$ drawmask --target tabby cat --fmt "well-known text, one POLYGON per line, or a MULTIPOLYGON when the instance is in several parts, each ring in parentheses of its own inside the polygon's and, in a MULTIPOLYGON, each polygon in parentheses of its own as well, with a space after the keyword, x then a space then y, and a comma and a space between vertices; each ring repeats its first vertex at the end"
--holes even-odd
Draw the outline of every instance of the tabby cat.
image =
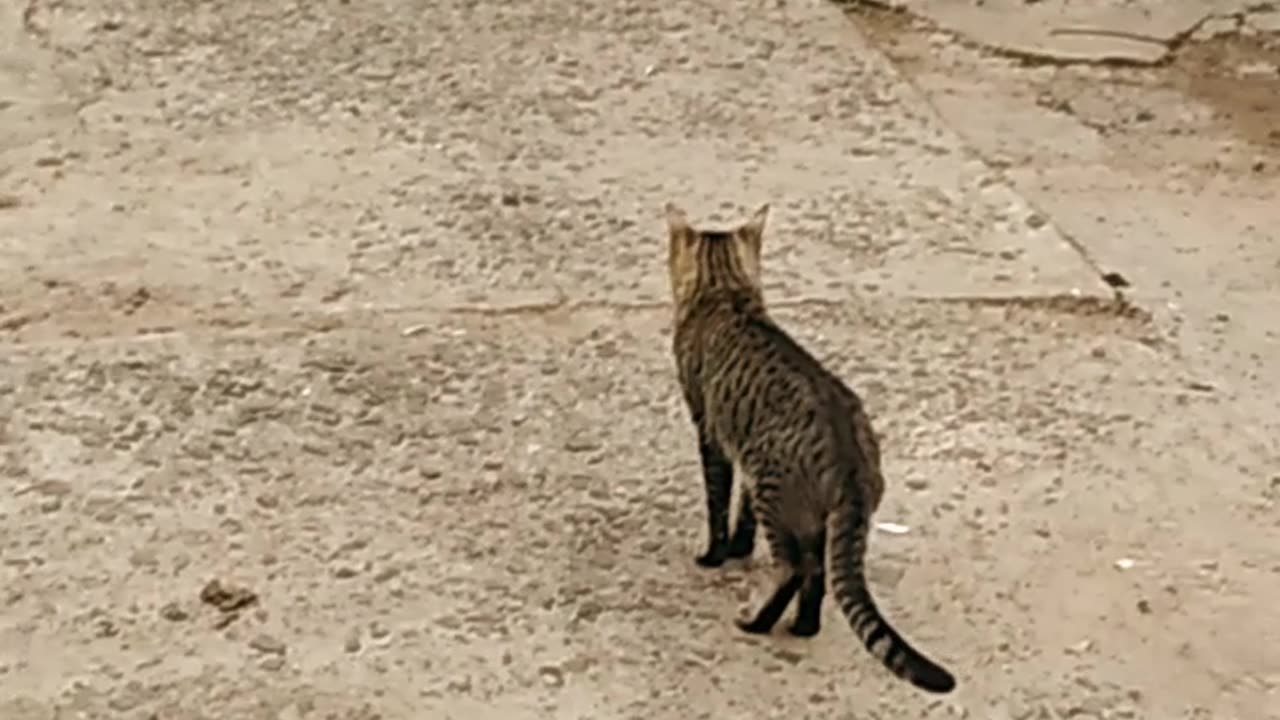
POLYGON ((884 492, 878 443, 859 397, 784 331, 766 314, 761 287, 761 245, 769 205, 762 206, 749 221, 731 230, 710 231, 693 228, 682 210, 668 203, 669 271, 675 307, 674 350, 682 391, 697 433, 706 494, 710 546, 696 561, 703 567, 718 567, 728 559, 752 554, 758 516, 775 563, 785 571, 769 598, 750 619, 736 621, 741 630, 757 634, 770 632, 794 597, 800 596, 791 634, 805 638, 818 634, 828 561, 833 591, 842 611, 867 649, 892 672, 928 692, 948 693, 956 686, 952 675, 910 646, 880 614, 865 583, 864 562, 870 519, 884 492), (749 479, 732 536, 728 516, 735 464, 749 479))

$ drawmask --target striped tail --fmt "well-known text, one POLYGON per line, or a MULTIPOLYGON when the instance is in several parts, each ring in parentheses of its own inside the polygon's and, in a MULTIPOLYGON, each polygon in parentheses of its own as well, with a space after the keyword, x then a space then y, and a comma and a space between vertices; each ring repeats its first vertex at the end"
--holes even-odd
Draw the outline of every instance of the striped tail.
POLYGON ((953 691, 956 680, 949 672, 914 649, 882 616, 870 594, 865 581, 863 560, 867 545, 868 522, 860 506, 845 504, 827 518, 827 532, 832 591, 843 613, 869 652, 897 676, 926 691, 942 694, 953 691))

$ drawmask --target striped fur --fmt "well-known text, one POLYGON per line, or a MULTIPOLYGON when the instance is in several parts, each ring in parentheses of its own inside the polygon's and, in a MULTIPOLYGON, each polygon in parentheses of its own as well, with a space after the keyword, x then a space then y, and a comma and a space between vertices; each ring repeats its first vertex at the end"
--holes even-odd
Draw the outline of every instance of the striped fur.
POLYGON ((682 210, 668 204, 669 272, 675 303, 674 348, 682 390, 697 432, 706 493, 709 546, 696 562, 714 568, 730 558, 751 555, 758 516, 773 558, 784 572, 770 598, 739 628, 750 633, 769 633, 794 598, 799 597, 791 634, 808 637, 818 633, 827 572, 839 607, 866 648, 894 674, 929 692, 947 693, 956 686, 952 675, 910 646, 881 615, 867 587, 863 569, 870 517, 879 505, 884 489, 877 439, 859 397, 771 320, 765 310, 760 281, 760 254, 768 206, 762 206, 747 223, 728 231, 694 230, 682 210), (729 534, 729 506, 735 465, 750 478, 733 535, 729 534))

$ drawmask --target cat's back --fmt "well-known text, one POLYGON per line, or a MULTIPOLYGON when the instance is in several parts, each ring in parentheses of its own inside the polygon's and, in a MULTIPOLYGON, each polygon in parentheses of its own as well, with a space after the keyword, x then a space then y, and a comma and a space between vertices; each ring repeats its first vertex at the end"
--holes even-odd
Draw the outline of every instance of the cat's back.
POLYGON ((847 399, 857 397, 789 333, 774 321, 756 304, 727 300, 704 307, 691 331, 698 336, 704 380, 709 385, 722 385, 720 389, 735 393, 748 392, 771 411, 825 415, 826 411, 847 412, 847 399))

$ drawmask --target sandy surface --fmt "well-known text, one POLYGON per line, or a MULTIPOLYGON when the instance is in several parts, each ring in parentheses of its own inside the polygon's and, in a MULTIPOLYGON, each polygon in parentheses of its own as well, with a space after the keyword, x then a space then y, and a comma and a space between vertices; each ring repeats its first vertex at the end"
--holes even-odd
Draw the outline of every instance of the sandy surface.
POLYGON ((1019 63, 922 17, 801 0, 683 3, 326 1, 305 3, 6 0, 0 13, 0 718, 502 718, 1113 718, 1280 719, 1280 328, 1280 137, 1267 122, 1280 86, 1276 37, 1254 28, 1192 38, 1158 68, 1019 63), (878 518, 910 529, 873 538, 870 578, 886 614, 961 683, 953 696, 925 697, 878 668, 830 607, 819 638, 745 637, 729 621, 768 585, 765 556, 709 573, 692 564, 704 541, 698 462, 668 352, 661 204, 674 198, 698 217, 731 220, 763 200, 774 204, 765 270, 778 317, 866 396, 883 437, 890 488, 878 518))

